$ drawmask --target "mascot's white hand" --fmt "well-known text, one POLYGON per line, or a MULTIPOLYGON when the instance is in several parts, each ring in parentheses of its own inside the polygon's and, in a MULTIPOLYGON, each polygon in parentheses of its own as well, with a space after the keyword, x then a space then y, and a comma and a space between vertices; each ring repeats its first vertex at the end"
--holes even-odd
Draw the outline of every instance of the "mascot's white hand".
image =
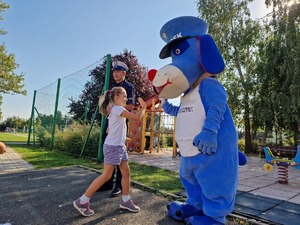
POLYGON ((199 151, 203 153, 202 154, 206 155, 210 155, 216 153, 217 147, 217 134, 209 130, 205 130, 204 128, 198 135, 196 135, 193 141, 193 145, 198 148, 199 151))
POLYGON ((167 103, 167 99, 161 98, 159 98, 161 106, 163 106, 165 103, 166 101, 167 103))

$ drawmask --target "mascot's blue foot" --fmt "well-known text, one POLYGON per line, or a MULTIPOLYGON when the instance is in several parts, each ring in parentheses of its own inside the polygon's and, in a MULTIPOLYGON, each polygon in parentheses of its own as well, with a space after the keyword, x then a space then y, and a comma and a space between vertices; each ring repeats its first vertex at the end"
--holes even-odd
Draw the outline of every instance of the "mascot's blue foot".
POLYGON ((247 163, 247 159, 245 154, 243 152, 239 151, 238 153, 239 161, 239 165, 243 166, 244 165, 247 163))
POLYGON ((186 225, 224 225, 224 223, 219 222, 215 220, 210 217, 203 215, 205 216, 193 216, 189 217, 186 221, 186 225))
POLYGON ((203 215, 203 213, 201 210, 197 209, 191 205, 182 202, 174 201, 167 205, 168 213, 169 216, 176 220, 180 221, 184 221, 186 218, 197 215, 203 215))

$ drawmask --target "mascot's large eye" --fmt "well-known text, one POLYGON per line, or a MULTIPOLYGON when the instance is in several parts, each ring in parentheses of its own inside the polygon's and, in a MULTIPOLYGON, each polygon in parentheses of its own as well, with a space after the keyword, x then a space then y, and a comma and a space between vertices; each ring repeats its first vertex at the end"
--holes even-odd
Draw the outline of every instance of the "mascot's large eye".
POLYGON ((180 55, 184 53, 190 46, 187 40, 184 40, 179 43, 173 46, 172 51, 172 53, 176 55, 180 55))

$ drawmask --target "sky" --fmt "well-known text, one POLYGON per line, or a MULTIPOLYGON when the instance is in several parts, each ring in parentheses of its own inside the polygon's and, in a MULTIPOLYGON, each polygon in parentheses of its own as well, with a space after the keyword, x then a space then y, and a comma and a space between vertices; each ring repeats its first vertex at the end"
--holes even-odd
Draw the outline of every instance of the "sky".
MULTIPOLYGON (((160 28, 169 20, 179 16, 198 16, 196 0, 146 0, 142 1, 136 0, 26 0, 1 0, 11 7, 2 14, 3 19, 0 23, 0 28, 8 33, 0 36, 0 42, 5 44, 8 53, 15 53, 15 59, 19 67, 15 73, 23 73, 25 78, 25 87, 28 96, 16 95, 3 95, 2 113, 4 121, 7 117, 15 116, 26 119, 30 118, 34 90, 38 90, 62 78, 74 73, 98 61, 108 54, 114 55, 122 53, 125 48, 131 51, 138 59, 139 63, 150 68, 158 69, 169 63, 170 59, 159 59, 159 53, 164 44, 159 35, 160 28)), ((250 6, 253 18, 261 18, 267 14, 264 4, 264 0, 255 0, 250 6)))

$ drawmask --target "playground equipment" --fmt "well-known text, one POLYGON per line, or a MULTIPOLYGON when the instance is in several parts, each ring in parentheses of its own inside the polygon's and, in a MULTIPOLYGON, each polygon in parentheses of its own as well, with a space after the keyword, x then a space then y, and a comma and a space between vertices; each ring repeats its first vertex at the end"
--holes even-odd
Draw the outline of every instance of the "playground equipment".
POLYGON ((292 159, 275 157, 269 147, 264 147, 263 149, 265 153, 266 158, 266 162, 264 165, 264 169, 269 172, 273 171, 273 165, 277 165, 278 169, 278 183, 283 184, 288 184, 288 167, 291 166, 295 167, 295 168, 300 170, 300 145, 298 145, 297 148, 297 152, 295 158, 292 159))
POLYGON ((158 152, 160 148, 160 142, 162 135, 167 135, 166 132, 161 130, 162 127, 166 128, 170 131, 168 134, 172 135, 173 143, 173 156, 176 156, 177 152, 176 142, 174 137, 174 133, 176 118, 168 115, 164 115, 163 111, 160 106, 158 97, 156 95, 149 98, 146 102, 147 107, 146 112, 141 121, 129 120, 128 127, 128 134, 129 140, 127 144, 127 149, 132 152, 139 152, 143 154, 147 149, 151 154, 154 148, 156 148, 158 152))

